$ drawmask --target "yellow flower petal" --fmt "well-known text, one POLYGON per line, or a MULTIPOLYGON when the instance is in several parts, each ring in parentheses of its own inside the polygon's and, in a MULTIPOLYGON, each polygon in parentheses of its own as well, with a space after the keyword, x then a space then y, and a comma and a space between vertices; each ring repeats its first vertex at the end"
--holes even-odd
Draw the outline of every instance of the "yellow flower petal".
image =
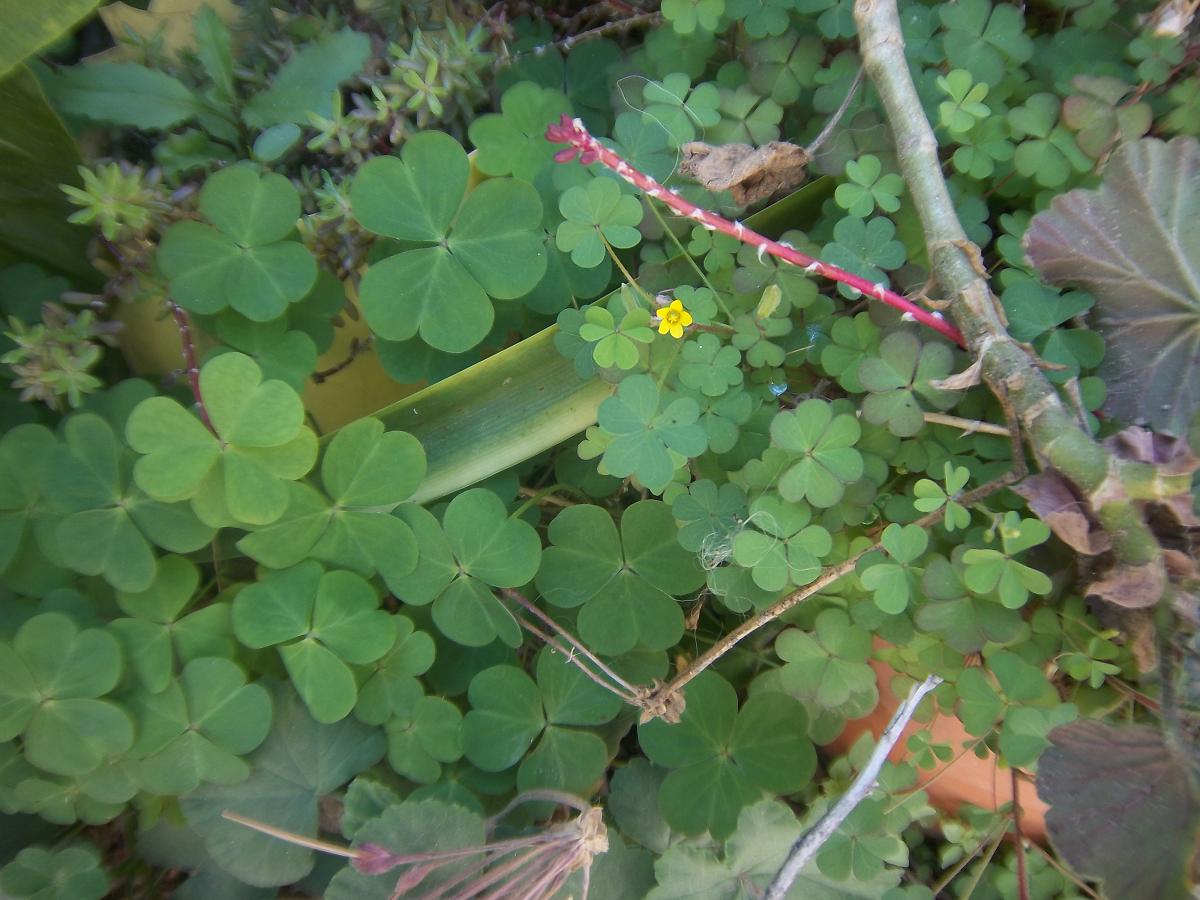
POLYGON ((693 316, 685 310, 681 312, 680 321, 681 326, 690 326, 693 322, 693 316))
POLYGON ((672 337, 676 339, 681 339, 683 335, 683 325, 676 323, 670 326, 670 332, 672 337))
POLYGON ((671 329, 671 325, 665 318, 659 321, 658 330, 659 334, 667 334, 671 329))
POLYGON ((681 300, 676 299, 672 301, 669 307, 670 310, 675 311, 683 312, 684 310, 681 300))

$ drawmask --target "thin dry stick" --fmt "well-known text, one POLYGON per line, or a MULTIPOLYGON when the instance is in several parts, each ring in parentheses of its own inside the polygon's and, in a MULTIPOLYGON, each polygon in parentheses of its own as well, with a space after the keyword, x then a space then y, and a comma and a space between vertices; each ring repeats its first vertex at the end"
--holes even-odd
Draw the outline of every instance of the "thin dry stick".
POLYGON ((545 137, 551 142, 571 145, 555 155, 558 162, 568 162, 577 157, 585 165, 598 161, 651 198, 663 202, 679 214, 695 221, 708 230, 722 232, 742 242, 758 248, 760 254, 768 253, 812 273, 847 285, 863 295, 879 300, 904 312, 917 321, 939 332, 961 346, 965 346, 963 335, 939 313, 926 310, 880 283, 875 283, 838 267, 821 261, 800 252, 787 243, 772 240, 737 221, 731 222, 712 212, 696 206, 634 167, 591 135, 581 120, 564 115, 558 124, 549 125, 545 137))
POLYGON ((577 648, 564 646, 556 638, 520 616, 515 616, 518 624, 562 656, 565 662, 574 665, 591 680, 599 686, 620 698, 625 703, 640 708, 642 704, 639 698, 631 694, 625 692, 603 680, 601 676, 589 669, 576 654, 577 648))
POLYGON ((782 900, 800 873, 854 809, 873 791, 884 763, 925 696, 942 682, 942 678, 931 674, 922 682, 913 686, 905 700, 897 709, 863 768, 847 790, 813 827, 794 843, 785 861, 768 887, 764 900, 782 900))
POLYGON ((501 590, 505 596, 516 602, 547 625, 551 629, 571 644, 574 648, 614 682, 633 695, 637 694, 638 689, 609 667, 593 653, 578 639, 516 590, 506 588, 501 590))
POLYGON ((923 412, 923 418, 926 423, 947 426, 960 429, 968 434, 979 433, 990 434, 1005 437, 1011 437, 1011 431, 1006 427, 978 420, 973 420, 947 414, 932 412, 923 412))

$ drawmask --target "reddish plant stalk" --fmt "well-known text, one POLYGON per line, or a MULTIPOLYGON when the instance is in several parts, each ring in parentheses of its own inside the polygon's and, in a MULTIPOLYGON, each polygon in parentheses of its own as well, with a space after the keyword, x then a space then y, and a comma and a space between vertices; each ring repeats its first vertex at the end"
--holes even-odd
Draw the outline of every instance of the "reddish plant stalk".
POLYGON ((789 244, 772 240, 738 222, 733 222, 691 203, 625 161, 615 152, 605 147, 587 131, 581 120, 563 115, 559 122, 548 126, 546 134, 547 141, 571 145, 554 156, 557 162, 568 162, 577 157, 583 165, 599 162, 653 199, 660 200, 680 215, 693 220, 710 231, 718 231, 757 248, 760 257, 766 253, 818 275, 849 286, 863 295, 876 299, 902 311, 915 320, 937 331, 962 347, 966 346, 962 333, 938 313, 924 309, 885 286, 799 252, 789 244))
POLYGON ((168 299, 167 301, 179 332, 185 368, 198 413, 204 425, 215 435, 217 434, 213 426, 202 397, 200 386, 200 375, 192 333, 190 320, 185 310, 174 302, 168 299))

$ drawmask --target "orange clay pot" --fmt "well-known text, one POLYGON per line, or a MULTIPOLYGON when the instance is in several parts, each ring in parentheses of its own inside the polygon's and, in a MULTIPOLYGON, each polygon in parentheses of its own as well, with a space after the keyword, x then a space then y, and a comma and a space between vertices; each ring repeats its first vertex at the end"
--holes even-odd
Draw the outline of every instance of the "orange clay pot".
MULTIPOLYGON (((995 755, 989 752, 983 759, 970 752, 931 770, 920 769, 919 783, 929 783, 924 789, 932 806, 952 816, 963 803, 994 810, 1012 800, 1012 771, 999 766, 995 755)), ((838 753, 845 753, 863 733, 869 732, 877 737, 882 733, 900 702, 890 689, 891 680, 898 673, 884 662, 872 658, 870 662, 876 673, 880 701, 874 711, 865 717, 848 722, 840 736, 825 747, 838 753)), ((888 758, 897 763, 910 757, 905 745, 908 736, 920 730, 929 730, 935 742, 951 745, 957 754, 964 744, 975 740, 954 716, 938 713, 929 724, 910 722, 888 758)), ((1018 770, 1018 790, 1021 813, 1021 831, 1026 837, 1041 843, 1046 843, 1045 817, 1048 807, 1038 796, 1032 777, 1018 770)))

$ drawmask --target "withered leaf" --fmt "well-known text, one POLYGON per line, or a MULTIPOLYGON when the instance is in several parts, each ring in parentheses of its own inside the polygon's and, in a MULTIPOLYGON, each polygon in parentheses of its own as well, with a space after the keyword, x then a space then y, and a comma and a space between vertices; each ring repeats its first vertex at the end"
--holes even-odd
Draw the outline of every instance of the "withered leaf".
POLYGON ((1052 530, 1062 541, 1078 552, 1087 555, 1096 555, 1111 548, 1111 539, 1090 516, 1087 504, 1078 498, 1064 477, 1053 471, 1045 471, 1026 478, 1012 489, 1025 499, 1031 508, 1052 530))
POLYGON ((806 178, 805 168, 811 159, 804 148, 787 142, 770 142, 758 148, 743 144, 710 145, 702 142, 689 142, 682 146, 679 173, 698 182, 712 192, 730 191, 734 202, 739 205, 749 205, 800 186, 806 178))

